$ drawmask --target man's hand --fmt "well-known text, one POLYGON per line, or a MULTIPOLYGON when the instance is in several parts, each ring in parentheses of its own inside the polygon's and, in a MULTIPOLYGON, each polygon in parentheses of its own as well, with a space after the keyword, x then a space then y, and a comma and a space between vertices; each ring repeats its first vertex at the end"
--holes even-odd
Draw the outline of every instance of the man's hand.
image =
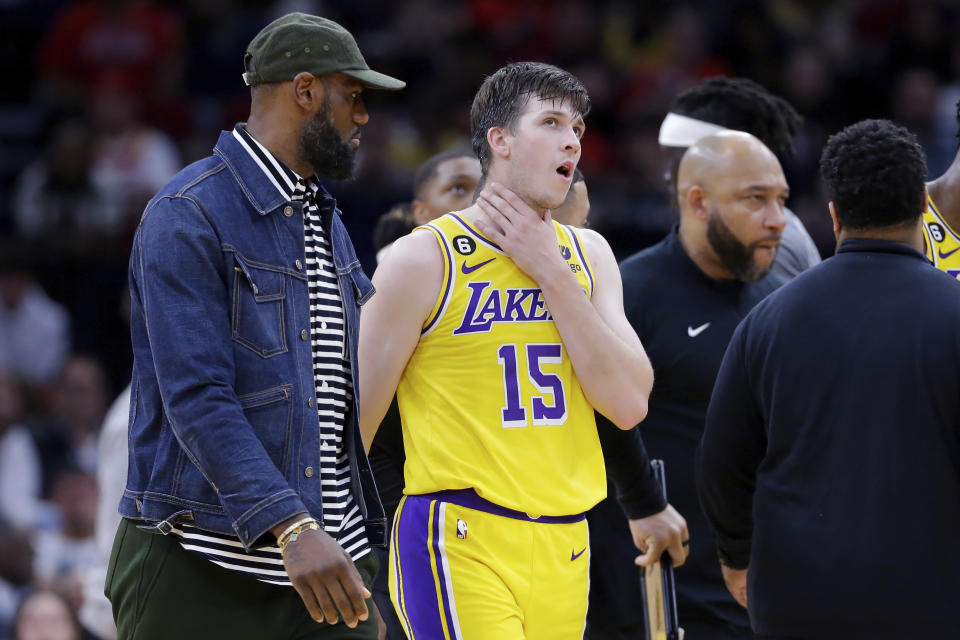
POLYGON ((476 220, 476 225, 483 234, 503 249, 522 271, 539 284, 551 273, 570 272, 559 252, 556 234, 549 211, 542 217, 513 191, 493 181, 480 192, 476 202, 484 216, 476 220))
POLYGON ((374 615, 377 622, 378 627, 378 631, 377 640, 386 640, 387 631, 385 622, 381 615, 377 606, 375 602, 371 601, 372 606, 374 615))
POLYGON ((748 604, 747 597, 747 579, 748 569, 733 569, 721 563, 722 574, 727 588, 736 601, 743 607, 747 608, 748 604))
POLYGON ((361 621, 366 620, 369 614, 365 600, 371 596, 349 556, 337 542, 322 530, 309 530, 299 534, 296 540, 288 543, 283 554, 284 565, 291 582, 301 597, 312 618, 318 622, 338 623, 338 612, 348 627, 353 628, 361 621))
POLYGON ((689 535, 685 519, 669 504, 660 512, 644 518, 628 520, 629 525, 635 546, 644 553, 635 559, 635 564, 642 566, 648 566, 657 561, 665 550, 668 552, 675 567, 682 565, 685 561, 689 552, 689 535))

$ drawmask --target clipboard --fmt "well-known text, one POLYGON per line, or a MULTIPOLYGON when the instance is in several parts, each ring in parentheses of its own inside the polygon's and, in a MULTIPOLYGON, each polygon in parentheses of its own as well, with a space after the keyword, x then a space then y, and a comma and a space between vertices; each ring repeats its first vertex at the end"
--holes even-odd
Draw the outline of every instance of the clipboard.
MULTIPOLYGON (((669 554, 665 551, 659 561, 647 567, 641 567, 640 572, 641 589, 644 601, 644 615, 646 636, 647 640, 681 640, 676 603, 676 592, 673 566, 669 554)), ((651 464, 655 476, 663 494, 666 498, 666 487, 663 460, 652 460, 651 464)))

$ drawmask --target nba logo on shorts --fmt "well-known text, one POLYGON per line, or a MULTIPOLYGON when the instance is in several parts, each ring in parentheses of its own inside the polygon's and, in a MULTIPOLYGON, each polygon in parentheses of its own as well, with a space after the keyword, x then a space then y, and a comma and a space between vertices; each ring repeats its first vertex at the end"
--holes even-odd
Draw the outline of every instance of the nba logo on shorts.
POLYGON ((467 523, 461 519, 457 519, 457 537, 460 539, 466 539, 467 535, 467 523))

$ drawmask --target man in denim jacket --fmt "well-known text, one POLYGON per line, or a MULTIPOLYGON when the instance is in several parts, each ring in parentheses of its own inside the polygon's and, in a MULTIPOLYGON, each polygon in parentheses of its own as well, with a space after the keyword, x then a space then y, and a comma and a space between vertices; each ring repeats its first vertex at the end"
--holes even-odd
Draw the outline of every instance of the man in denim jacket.
POLYGON ((187 637, 194 638, 374 638, 378 628, 367 589, 378 567, 369 545, 384 543, 384 518, 357 427, 356 353, 359 309, 374 289, 361 269, 333 198, 318 184, 317 175, 343 180, 351 174, 361 126, 369 120, 361 95, 363 88, 400 89, 405 83, 370 70, 350 34, 335 22, 303 14, 289 14, 268 25, 251 42, 244 58, 244 80, 251 86, 252 106, 248 122, 221 134, 213 155, 184 169, 149 202, 137 232, 130 264, 134 364, 129 436, 129 474, 106 585, 121 638, 187 637))

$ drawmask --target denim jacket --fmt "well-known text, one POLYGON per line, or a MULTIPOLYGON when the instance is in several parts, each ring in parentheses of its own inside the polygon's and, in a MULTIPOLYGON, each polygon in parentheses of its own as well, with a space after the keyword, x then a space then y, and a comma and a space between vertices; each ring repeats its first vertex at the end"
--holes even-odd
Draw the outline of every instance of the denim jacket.
MULTIPOLYGON (((247 549, 272 540, 263 536, 276 524, 303 512, 322 518, 319 422, 313 375, 307 278, 304 269, 304 229, 300 203, 286 200, 230 132, 223 132, 211 156, 185 168, 149 202, 136 233, 130 262, 131 330, 134 361, 130 415, 128 480, 119 509, 122 515, 167 533, 172 525, 184 522, 207 530, 236 535, 247 549)), ((324 191, 319 208, 330 229, 334 263, 343 302, 354 391, 343 438, 351 467, 351 491, 365 519, 368 539, 375 545, 384 541, 384 516, 360 436, 357 415, 357 337, 360 306, 374 293, 372 284, 362 270, 333 199, 324 191)))

